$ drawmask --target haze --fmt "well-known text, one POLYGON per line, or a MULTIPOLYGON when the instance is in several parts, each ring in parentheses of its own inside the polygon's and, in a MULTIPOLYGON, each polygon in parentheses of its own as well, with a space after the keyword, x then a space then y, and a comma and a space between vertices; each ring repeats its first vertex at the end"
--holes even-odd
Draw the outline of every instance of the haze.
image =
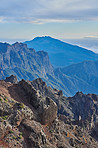
POLYGON ((92 36, 97 37, 98 35, 98 1, 96 0, 69 0, 71 1, 65 0, 33 0, 35 1, 29 0, 1 0, 0 3, 0 41, 6 42, 23 41, 32 39, 37 36, 42 36, 47 35, 55 38, 62 39, 80 39, 86 37, 90 37, 92 36))

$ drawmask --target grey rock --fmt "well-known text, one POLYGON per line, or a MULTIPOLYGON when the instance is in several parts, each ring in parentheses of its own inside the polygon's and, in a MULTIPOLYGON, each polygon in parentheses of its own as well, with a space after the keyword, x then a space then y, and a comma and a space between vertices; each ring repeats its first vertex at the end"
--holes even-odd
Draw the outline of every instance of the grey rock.
POLYGON ((16 76, 12 75, 10 77, 6 77, 5 82, 10 82, 14 84, 17 84, 18 82, 18 80, 16 76))
POLYGON ((56 119, 57 115, 57 106, 55 102, 51 99, 48 97, 42 96, 39 92, 39 91, 35 89, 32 85, 30 81, 27 81, 24 80, 20 81, 18 85, 25 91, 25 95, 28 96, 27 99, 28 103, 30 103, 35 109, 37 113, 38 119, 42 124, 45 124, 53 122, 56 119))

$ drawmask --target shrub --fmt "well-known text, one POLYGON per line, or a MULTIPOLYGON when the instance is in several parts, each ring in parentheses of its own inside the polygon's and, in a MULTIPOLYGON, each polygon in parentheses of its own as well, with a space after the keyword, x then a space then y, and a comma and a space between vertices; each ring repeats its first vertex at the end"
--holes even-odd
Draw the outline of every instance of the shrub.
POLYGON ((3 121, 4 120, 7 120, 8 116, 2 116, 3 121))
POLYGON ((17 139, 16 136, 12 136, 14 137, 12 138, 16 140, 17 139))
POLYGON ((0 98, 0 102, 2 102, 2 98, 0 98))
POLYGON ((19 135, 18 138, 21 139, 22 139, 22 135, 19 135))
POLYGON ((10 133, 14 133, 11 129, 9 132, 10 133))
POLYGON ((2 99, 5 99, 3 100, 7 102, 8 100, 6 96, 2 99))
POLYGON ((20 106, 19 107, 22 109, 24 108, 24 104, 22 103, 18 105, 20 106))

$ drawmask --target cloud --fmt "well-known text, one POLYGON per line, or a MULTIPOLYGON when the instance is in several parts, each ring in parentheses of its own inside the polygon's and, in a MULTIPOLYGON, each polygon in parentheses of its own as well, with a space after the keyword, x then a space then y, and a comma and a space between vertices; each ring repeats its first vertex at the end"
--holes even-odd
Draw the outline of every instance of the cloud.
POLYGON ((1 0, 0 3, 0 21, 1 23, 1 19, 4 22, 17 22, 22 23, 20 22, 27 23, 37 23, 39 24, 49 22, 61 22, 80 21, 88 21, 86 20, 94 21, 98 21, 98 0, 84 0, 86 1, 80 0, 1 0))

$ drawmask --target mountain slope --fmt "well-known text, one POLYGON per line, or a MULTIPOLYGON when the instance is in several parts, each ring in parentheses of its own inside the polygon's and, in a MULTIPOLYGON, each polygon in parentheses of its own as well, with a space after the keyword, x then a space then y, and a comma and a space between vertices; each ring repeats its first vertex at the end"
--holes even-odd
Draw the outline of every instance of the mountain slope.
MULTIPOLYGON (((38 148, 71 148, 75 147, 80 148, 97 148, 98 144, 97 138, 98 128, 97 129, 98 121, 97 123, 98 115, 98 96, 90 94, 85 96, 82 92, 78 92, 75 96, 69 98, 65 98, 60 91, 51 88, 46 85, 41 79, 37 79, 33 81, 28 81, 22 80, 16 84, 11 80, 11 77, 9 77, 9 82, 5 82, 4 80, 0 80, 0 148, 38 148), (52 97, 60 103, 58 107, 52 97), (58 110, 61 106, 61 114, 58 110), (57 109, 59 113, 57 115, 57 109), (47 93, 48 90, 48 95, 47 93)), ((15 76, 12 77, 15 78, 15 76)))
POLYGON ((48 54, 47 53, 43 51, 39 51, 37 52, 32 48, 27 48, 27 45, 22 43, 16 43, 12 45, 10 45, 6 43, 0 43, 0 79, 4 79, 12 74, 17 76, 18 80, 21 80, 22 78, 26 80, 32 80, 39 77, 43 79, 47 84, 47 85, 60 90, 60 88, 63 92, 65 96, 70 96, 74 95, 77 91, 83 91, 83 93, 94 93, 98 94, 98 62, 96 61, 90 61, 72 65, 64 68, 60 68, 54 69, 49 60, 48 54))
POLYGON ((31 47, 35 49, 37 51, 43 50, 47 52, 48 52, 50 60, 54 67, 61 67, 68 66, 68 65, 84 61, 85 60, 98 60, 98 54, 95 54, 95 53, 91 51, 77 46, 71 45, 67 43, 61 41, 47 36, 43 37, 37 37, 30 41, 26 41, 25 43, 27 44, 29 48, 31 47))
POLYGON ((47 85, 51 85, 50 86, 55 88, 55 87, 59 89, 62 88, 64 91, 64 95, 65 93, 68 97, 70 94, 67 90, 67 87, 63 85, 63 83, 57 79, 55 77, 54 73, 54 69, 49 60, 48 54, 47 53, 43 51, 39 51, 37 52, 32 48, 27 48, 27 45, 22 43, 16 43, 12 45, 5 43, 0 43, 0 79, 4 79, 12 74, 17 76, 18 80, 25 79, 32 80, 39 77, 43 79, 46 83, 47 81, 47 85))
POLYGON ((79 91, 77 90, 82 91, 85 93, 97 93, 98 95, 98 61, 85 61, 77 64, 74 64, 64 68, 59 68, 55 69, 55 72, 54 72, 58 79, 60 79, 67 87, 70 91, 72 95, 73 94, 74 96, 74 92, 79 91), (70 80, 70 86, 66 79, 66 74, 67 76, 70 80))
POLYGON ((18 79, 22 79, 22 75, 24 75, 25 79, 28 78, 30 76, 34 77, 34 74, 39 76, 40 75, 45 76, 47 72, 48 73, 50 74, 53 73, 53 68, 51 64, 50 63, 49 58, 47 53, 43 51, 35 52, 36 51, 32 48, 27 48, 27 45, 25 44, 20 43, 16 43, 12 45, 11 45, 4 43, 0 43, 0 73, 1 71, 0 79, 5 78, 9 73, 12 74, 16 73, 16 74, 18 77, 18 79), (31 75, 29 74, 31 73, 31 75), (27 74, 27 77, 26 76, 27 74))

